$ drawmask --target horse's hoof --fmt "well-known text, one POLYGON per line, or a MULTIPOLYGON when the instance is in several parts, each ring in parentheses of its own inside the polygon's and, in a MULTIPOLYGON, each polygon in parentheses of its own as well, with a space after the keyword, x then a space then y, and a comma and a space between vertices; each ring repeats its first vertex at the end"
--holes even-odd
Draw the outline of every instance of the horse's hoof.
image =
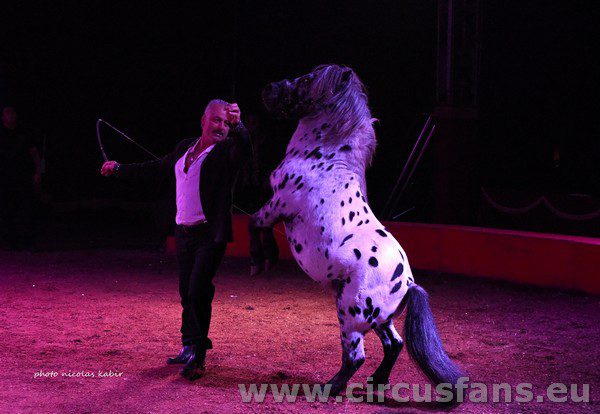
POLYGON ((258 266, 251 265, 250 270, 250 276, 255 276, 261 273, 264 269, 265 268, 261 265, 256 265, 258 266))
POLYGON ((328 383, 324 385, 331 385, 331 387, 329 393, 329 397, 336 397, 340 395, 346 388, 346 384, 337 384, 329 382, 328 383))

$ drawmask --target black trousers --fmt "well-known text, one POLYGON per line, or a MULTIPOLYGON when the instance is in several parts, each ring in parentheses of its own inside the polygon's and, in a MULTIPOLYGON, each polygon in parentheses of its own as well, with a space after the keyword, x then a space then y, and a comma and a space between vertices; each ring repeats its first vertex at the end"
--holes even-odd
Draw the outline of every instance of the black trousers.
POLYGON ((218 243, 214 242, 210 236, 206 224, 192 227, 176 226, 175 234, 177 259, 179 270, 179 290, 182 308, 182 317, 181 332, 183 345, 195 345, 200 349, 212 349, 212 343, 208 336, 212 311, 212 301, 214 297, 215 289, 213 282, 213 278, 223 258, 226 246, 226 242, 218 243))

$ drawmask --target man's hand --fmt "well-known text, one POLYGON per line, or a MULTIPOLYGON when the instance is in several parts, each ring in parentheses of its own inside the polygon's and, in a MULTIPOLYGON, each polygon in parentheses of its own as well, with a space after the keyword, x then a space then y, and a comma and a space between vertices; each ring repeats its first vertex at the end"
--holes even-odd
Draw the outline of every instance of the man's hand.
POLYGON ((227 120, 232 126, 236 126, 240 121, 241 112, 236 102, 225 106, 226 116, 227 116, 227 120))
POLYGON ((115 161, 108 161, 103 164, 100 172, 103 176, 107 177, 111 175, 119 169, 117 168, 121 165, 117 162, 115 161))

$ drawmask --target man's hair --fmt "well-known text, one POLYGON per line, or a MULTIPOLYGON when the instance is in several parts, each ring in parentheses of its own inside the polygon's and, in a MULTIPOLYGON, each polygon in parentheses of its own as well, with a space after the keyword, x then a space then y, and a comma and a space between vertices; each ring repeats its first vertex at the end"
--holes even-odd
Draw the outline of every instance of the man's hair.
POLYGON ((209 101, 205 108, 204 113, 205 114, 211 106, 218 105, 222 106, 226 105, 230 104, 229 103, 221 99, 214 99, 210 101, 209 101))

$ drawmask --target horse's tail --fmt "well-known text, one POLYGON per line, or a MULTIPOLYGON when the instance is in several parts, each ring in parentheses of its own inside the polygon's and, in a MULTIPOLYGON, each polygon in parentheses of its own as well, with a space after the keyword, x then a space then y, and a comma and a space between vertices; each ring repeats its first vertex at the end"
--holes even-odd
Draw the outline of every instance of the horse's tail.
POLYGON ((455 387, 460 377, 464 376, 460 368, 451 361, 443 348, 433 317, 426 292, 419 285, 413 284, 409 287, 405 297, 407 310, 404 328, 405 341, 409 355, 417 364, 426 376, 436 385, 443 383, 451 384, 455 402, 457 396, 455 387))

